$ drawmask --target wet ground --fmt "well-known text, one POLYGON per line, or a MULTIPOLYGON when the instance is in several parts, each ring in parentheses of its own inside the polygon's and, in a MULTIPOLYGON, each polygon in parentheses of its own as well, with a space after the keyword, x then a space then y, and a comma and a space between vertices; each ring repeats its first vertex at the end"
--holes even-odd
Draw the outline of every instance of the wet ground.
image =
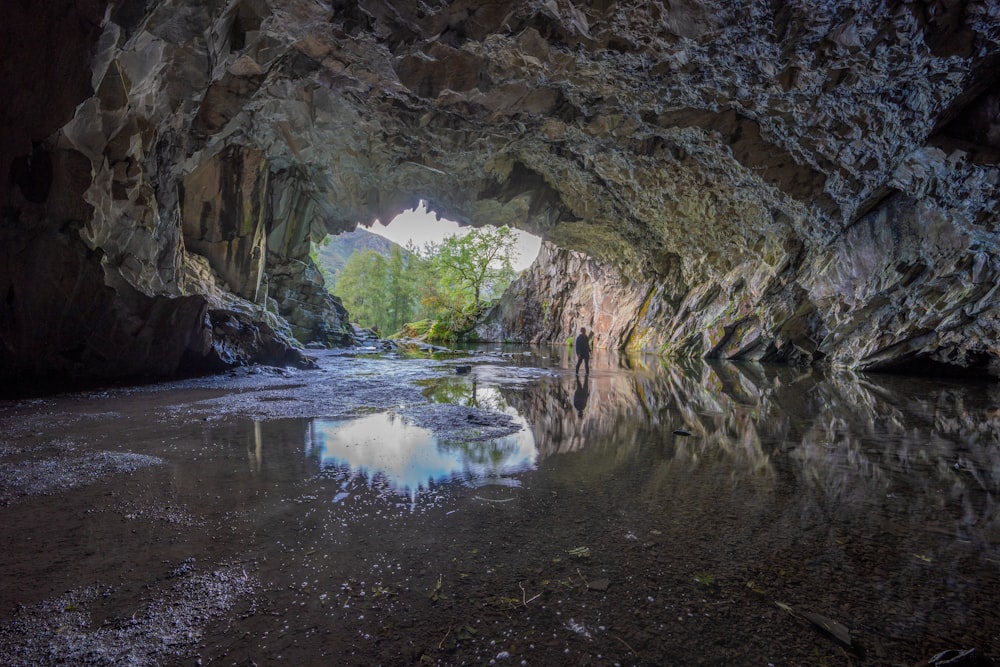
POLYGON ((321 371, 254 369, 198 380, 0 403, 0 663, 14 665, 350 665, 465 664, 532 665, 912 665, 952 648, 1000 659, 1000 387, 725 364, 684 366, 598 353, 590 378, 577 382, 565 349, 510 347, 466 357, 426 358, 320 352, 321 371))

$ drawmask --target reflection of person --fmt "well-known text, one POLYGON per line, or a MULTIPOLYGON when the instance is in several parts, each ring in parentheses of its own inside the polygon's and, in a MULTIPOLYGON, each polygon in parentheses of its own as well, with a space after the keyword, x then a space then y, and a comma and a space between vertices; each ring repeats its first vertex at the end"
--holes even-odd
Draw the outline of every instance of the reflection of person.
POLYGON ((589 396, 589 376, 585 375, 583 384, 581 385, 579 377, 576 378, 576 387, 573 398, 573 405, 576 410, 579 417, 583 417, 583 410, 585 409, 589 396))
POLYGON ((578 357, 576 368, 576 372, 578 375, 581 363, 585 365, 585 374, 589 376, 589 362, 591 350, 589 338, 585 327, 581 327, 579 335, 575 338, 575 350, 578 357))

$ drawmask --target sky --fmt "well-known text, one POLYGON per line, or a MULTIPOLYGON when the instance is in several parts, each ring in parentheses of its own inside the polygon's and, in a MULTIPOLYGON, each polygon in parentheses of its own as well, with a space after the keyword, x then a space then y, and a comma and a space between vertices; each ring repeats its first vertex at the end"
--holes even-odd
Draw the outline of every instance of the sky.
MULTIPOLYGON (((378 221, 367 230, 389 239, 404 247, 411 241, 418 247, 422 247, 429 242, 439 242, 449 235, 463 235, 471 231, 471 227, 460 227, 457 222, 436 218, 436 214, 428 212, 423 201, 417 208, 403 212, 386 225, 378 221)), ((539 238, 529 233, 513 229, 518 239, 516 248, 517 255, 512 263, 515 270, 519 271, 527 267, 533 262, 539 251, 541 242, 539 238)))

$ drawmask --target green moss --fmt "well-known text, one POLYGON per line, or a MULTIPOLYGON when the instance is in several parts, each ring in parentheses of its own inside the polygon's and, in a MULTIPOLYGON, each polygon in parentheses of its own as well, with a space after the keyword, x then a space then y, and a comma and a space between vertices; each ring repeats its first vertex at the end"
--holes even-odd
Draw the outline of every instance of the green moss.
POLYGON ((401 337, 410 338, 421 338, 427 335, 434 323, 433 320, 426 319, 409 323, 405 323, 399 333, 401 337))
POLYGON ((426 335, 426 340, 433 343, 451 343, 456 341, 458 337, 456 333, 442 320, 433 321, 433 323, 426 335))
POLYGON ((710 573, 704 572, 699 572, 694 575, 695 580, 699 583, 705 586, 713 586, 716 584, 716 580, 714 576, 710 573))

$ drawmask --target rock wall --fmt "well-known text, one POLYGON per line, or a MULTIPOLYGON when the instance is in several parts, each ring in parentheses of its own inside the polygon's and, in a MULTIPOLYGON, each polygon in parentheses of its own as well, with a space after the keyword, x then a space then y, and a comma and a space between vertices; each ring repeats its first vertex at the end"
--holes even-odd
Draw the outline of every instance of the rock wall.
POLYGON ((500 302, 477 328, 477 334, 482 340, 562 344, 584 326, 595 331, 594 345, 602 347, 624 347, 634 334, 636 325, 654 290, 654 283, 633 277, 609 264, 599 262, 580 252, 563 250, 547 242, 542 244, 538 258, 509 288, 500 302))
MULTIPOLYGON (((50 40, 31 11, 12 11, 16 45, 2 73, 15 95, 4 157, 3 226, 16 248, 46 237, 53 265, 67 252, 100 269, 78 272, 89 293, 116 292, 87 318, 105 331, 135 331, 124 324, 152 317, 131 295, 180 311, 190 296, 265 326, 261 339, 289 347, 282 331, 330 344, 348 341, 344 309, 326 293, 308 258, 308 240, 392 216, 424 199, 433 211, 469 224, 510 224, 539 234, 553 245, 488 328, 502 338, 563 341, 577 321, 590 320, 601 344, 735 358, 838 363, 863 368, 926 368, 926 363, 997 375, 996 298, 1000 185, 1000 10, 989 0, 813 3, 802 0, 672 1, 462 0, 422 3, 382 0, 318 3, 301 0, 156 0, 146 3, 77 4, 67 13, 41 11, 54 27, 50 40), (196 284, 195 257, 205 258, 214 278, 196 284)), ((24 342, 39 325, 3 319, 4 372, 62 371, 63 357, 24 342)), ((0 289, 10 313, 52 312, 50 292, 33 289, 16 262, 0 269, 0 289)), ((181 315, 159 319, 157 336, 185 338, 189 323, 181 315)), ((210 313, 195 324, 194 347, 221 340, 210 313)), ((52 325, 61 340, 88 339, 81 317, 52 325)), ((79 372, 118 374, 117 366, 84 354, 79 372)), ((163 371, 138 355, 126 367, 163 371)), ((268 358, 265 342, 249 358, 268 358)))
POLYGON ((971 235, 955 228, 946 210, 897 194, 855 223, 826 248, 793 248, 771 260, 758 258, 741 263, 719 279, 687 288, 680 279, 646 283, 575 253, 546 244, 536 263, 515 282, 478 331, 485 340, 561 343, 582 325, 594 329, 598 346, 656 351, 671 355, 801 363, 821 362, 867 370, 1000 376, 996 343, 1000 338, 1000 312, 997 307, 1000 284, 1000 261, 971 235))

